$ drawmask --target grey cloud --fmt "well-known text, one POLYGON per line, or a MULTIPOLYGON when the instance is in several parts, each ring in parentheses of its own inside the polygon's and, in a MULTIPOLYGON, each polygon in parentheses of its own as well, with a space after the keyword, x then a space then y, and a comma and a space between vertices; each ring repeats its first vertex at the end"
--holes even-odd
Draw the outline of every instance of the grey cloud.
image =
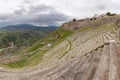
POLYGON ((110 1, 106 0, 103 1, 99 0, 97 1, 93 0, 94 4, 93 2, 94 7, 96 7, 96 10, 101 11, 105 11, 103 12, 108 11, 114 12, 115 10, 119 10, 120 6, 118 2, 118 0, 108 0, 110 1))
POLYGON ((118 13, 120 12, 120 5, 119 0, 102 0, 104 1, 98 0, 73 0, 75 1, 67 0, 51 0, 53 1, 48 0, 23 0, 23 4, 20 5, 23 6, 16 9, 19 9, 13 12, 15 13, 11 14, 7 14, 1 15, 0 13, 0 25, 4 23, 5 24, 13 24, 28 23, 38 25, 57 25, 65 21, 67 21, 71 19, 71 16, 75 16, 73 17, 80 18, 91 17, 95 14, 100 14, 105 13, 109 11, 109 12, 118 13), (33 5, 33 2, 37 3, 36 1, 38 1, 38 3, 39 4, 45 4, 47 5, 33 5), (68 16, 69 14, 70 16, 68 16), (50 6, 47 6, 48 5, 50 6), (58 10, 60 11, 57 11, 58 10), (68 15, 65 15, 66 14, 68 15))
POLYGON ((25 9, 21 7, 20 9, 14 11, 14 14, 21 15, 27 12, 26 9, 25 9))
POLYGON ((15 13, 12 14, 1 15, 3 16, 0 15, 0 21, 3 21, 1 22, 0 23, 0 25, 4 25, 15 24, 27 24, 42 25, 59 25, 59 23, 66 21, 70 19, 70 17, 58 11, 57 11, 52 7, 44 5, 32 6, 32 5, 28 7, 27 6, 27 11, 26 8, 21 7, 21 8, 13 12, 15 13))
POLYGON ((107 9, 107 6, 104 4, 99 4, 94 6, 99 10, 103 10, 107 9))
POLYGON ((24 4, 28 4, 32 3, 32 0, 24 0, 23 3, 24 4))
POLYGON ((54 11, 56 10, 52 7, 44 5, 40 5, 36 6, 31 6, 30 5, 29 10, 30 8, 29 13, 38 13, 47 12, 54 11))

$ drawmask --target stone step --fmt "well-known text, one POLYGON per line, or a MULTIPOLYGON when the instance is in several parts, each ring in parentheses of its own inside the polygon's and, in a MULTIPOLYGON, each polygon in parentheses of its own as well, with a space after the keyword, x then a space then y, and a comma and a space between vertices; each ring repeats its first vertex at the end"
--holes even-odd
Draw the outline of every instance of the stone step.
POLYGON ((97 52, 93 52, 94 56, 94 59, 93 57, 92 61, 89 66, 85 69, 81 75, 77 76, 76 77, 74 80, 91 80, 94 76, 95 72, 97 68, 100 57, 99 53, 97 52))
MULTIPOLYGON (((60 78, 64 78, 66 80, 76 80, 78 77, 79 79, 78 80, 85 80, 81 78, 80 79, 79 76, 83 76, 83 78, 84 78, 84 74, 81 74, 85 72, 83 71, 85 71, 90 68, 88 67, 92 65, 92 63, 94 63, 94 60, 97 59, 96 55, 100 55, 95 53, 97 52, 92 52, 94 53, 89 53, 89 54, 85 56, 86 57, 82 59, 84 60, 80 60, 79 63, 72 66, 67 70, 69 71, 67 71, 60 76, 60 77, 54 80, 59 80, 60 78), (77 75, 78 74, 80 75, 77 75)), ((94 65, 95 64, 93 64, 93 65, 94 65)))
POLYGON ((109 49, 109 45, 104 45, 103 51, 101 56, 100 61, 98 65, 98 68, 97 69, 94 77, 93 80, 108 80, 109 78, 109 56, 110 54, 109 49))
MULTIPOLYGON (((71 68, 74 69, 74 71, 76 71, 76 69, 80 68, 77 66, 79 64, 80 67, 82 64, 84 64, 86 61, 89 61, 89 60, 85 60, 89 58, 86 58, 87 56, 81 57, 81 59, 76 60, 75 62, 70 65, 69 65, 64 69, 60 71, 57 71, 56 73, 54 73, 54 75, 51 75, 51 77, 50 80, 52 79, 52 80, 57 79, 59 78, 59 76, 62 76, 63 75, 66 76, 65 74, 69 72, 69 70, 71 70, 71 68), (77 67, 78 67, 78 68, 77 67), (76 69, 75 69, 76 68, 76 69)), ((89 54, 90 55, 90 54, 89 54)))
POLYGON ((120 80, 120 77, 119 72, 120 74, 120 69, 118 61, 117 53, 115 47, 115 42, 110 42, 110 46, 109 44, 110 50, 110 69, 109 76, 109 80, 120 80))

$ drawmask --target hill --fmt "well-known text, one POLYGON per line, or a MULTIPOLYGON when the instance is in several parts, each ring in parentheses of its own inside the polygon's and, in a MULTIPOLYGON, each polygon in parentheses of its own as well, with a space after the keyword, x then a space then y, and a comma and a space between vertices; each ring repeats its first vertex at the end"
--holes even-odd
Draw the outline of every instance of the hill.
POLYGON ((14 55, 19 54, 20 51, 30 46, 36 42, 37 41, 41 39, 51 32, 55 30, 57 27, 53 26, 44 27, 40 27, 26 24, 22 24, 18 25, 11 25, 3 27, 0 28, 0 58, 3 58, 7 56, 11 56, 14 55))
POLYGON ((0 28, 0 48, 4 48, 9 46, 11 42, 15 44, 16 47, 31 45, 38 40, 39 40, 43 37, 51 32, 57 28, 58 27, 52 26, 44 27, 40 27, 27 24, 20 24, 18 25, 10 25, 3 27, 0 28))
POLYGON ((56 26, 48 26, 44 27, 40 26, 36 26, 28 24, 19 24, 15 25, 10 25, 2 27, 0 27, 0 32, 4 32, 13 31, 17 32, 15 31, 19 32, 17 31, 32 31, 30 30, 37 31, 44 31, 42 32, 47 31, 48 31, 48 32, 56 29, 56 26))
POLYGON ((5 79, 10 78, 8 79, 29 80, 120 80, 119 74, 120 72, 120 55, 120 50, 119 52, 120 46, 120 15, 109 15, 105 14, 107 15, 101 15, 97 17, 90 18, 79 20, 75 20, 68 22, 64 24, 59 28, 48 35, 28 48, 22 51, 17 55, 13 56, 11 56, 8 58, 3 58, 5 59, 0 61, 5 63, 1 64, 4 68, 1 69, 0 74, 1 79, 5 79))

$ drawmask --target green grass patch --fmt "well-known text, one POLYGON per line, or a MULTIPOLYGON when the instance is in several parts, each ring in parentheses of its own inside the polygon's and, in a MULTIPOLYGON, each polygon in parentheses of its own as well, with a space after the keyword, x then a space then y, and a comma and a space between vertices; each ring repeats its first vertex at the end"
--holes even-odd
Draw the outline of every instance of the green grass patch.
POLYGON ((42 39, 41 40, 37 42, 33 45, 21 53, 28 53, 32 51, 37 50, 37 49, 42 47, 49 43, 53 43, 53 44, 61 42, 61 40, 63 40, 67 37, 73 34, 73 31, 62 29, 64 28, 60 28, 56 30, 52 33, 42 39))
POLYGON ((61 59, 63 57, 71 50, 72 44, 69 40, 67 40, 69 44, 69 48, 63 55, 58 58, 59 59, 61 59))
POLYGON ((25 54, 27 55, 23 57, 23 59, 17 62, 13 63, 5 64, 9 67, 14 68, 21 68, 27 66, 32 66, 37 64, 41 62, 42 60, 42 58, 46 52, 53 48, 57 45, 61 43, 63 41, 68 37, 74 33, 74 32, 70 30, 66 30, 62 28, 60 28, 56 30, 50 34, 39 41, 37 42, 33 45, 27 49, 21 52, 21 54, 25 54), (42 51, 37 50, 44 47, 48 44, 50 43, 51 45, 52 43, 51 47, 49 47, 46 49, 42 51), (34 54, 28 55, 32 52, 34 52, 34 54))
POLYGON ((88 26, 90 27, 82 27, 75 31, 79 32, 82 32, 83 31, 92 29, 92 27, 88 26))
POLYGON ((28 63, 26 59, 23 59, 14 63, 4 64, 4 66, 11 68, 22 68, 24 66, 28 65, 28 63))

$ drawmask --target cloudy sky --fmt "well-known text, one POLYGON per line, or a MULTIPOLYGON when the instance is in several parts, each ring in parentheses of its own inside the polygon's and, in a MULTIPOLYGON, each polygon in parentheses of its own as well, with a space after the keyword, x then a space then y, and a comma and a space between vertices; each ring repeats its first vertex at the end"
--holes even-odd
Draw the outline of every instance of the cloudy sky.
POLYGON ((27 24, 42 25, 46 26, 47 25, 61 25, 63 22, 68 21, 74 18, 78 18, 79 19, 87 17, 90 17, 94 15, 95 14, 99 14, 108 12, 119 13, 120 13, 120 4, 119 0, 0 0, 0 26, 10 25, 17 24, 27 24))

